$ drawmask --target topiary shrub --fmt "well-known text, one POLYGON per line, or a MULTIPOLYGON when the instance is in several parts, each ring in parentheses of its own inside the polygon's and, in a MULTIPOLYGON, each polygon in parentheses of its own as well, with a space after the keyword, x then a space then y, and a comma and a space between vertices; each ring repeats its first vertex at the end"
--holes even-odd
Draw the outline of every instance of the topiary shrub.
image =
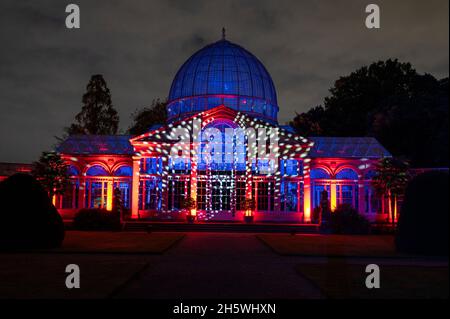
POLYGON ((126 208, 123 208, 122 211, 122 216, 123 220, 127 220, 131 219, 132 213, 131 215, 131 210, 126 208))
POLYGON ((405 194, 404 200, 401 209, 397 228, 396 247, 399 252, 429 255, 443 255, 448 256, 449 244, 449 176, 448 172, 431 171, 417 176, 408 184, 405 194))
POLYGON ((320 206, 318 206, 313 209, 312 220, 313 223, 319 223, 321 214, 322 212, 322 210, 320 206))
POLYGON ((108 211, 104 209, 80 209, 76 214, 73 221, 73 229, 78 230, 100 230, 98 231, 107 230, 120 230, 120 222, 118 214, 108 211))
POLYGON ((370 222, 363 216, 358 213, 358 211, 348 204, 340 204, 336 209, 330 216, 330 229, 332 233, 339 234, 368 234, 370 231, 370 222))
POLYGON ((26 174, 15 174, 0 183, 0 249, 21 249, 44 248, 55 248, 61 246, 65 236, 64 225, 61 217, 49 198, 47 193, 38 181, 31 176, 26 174))

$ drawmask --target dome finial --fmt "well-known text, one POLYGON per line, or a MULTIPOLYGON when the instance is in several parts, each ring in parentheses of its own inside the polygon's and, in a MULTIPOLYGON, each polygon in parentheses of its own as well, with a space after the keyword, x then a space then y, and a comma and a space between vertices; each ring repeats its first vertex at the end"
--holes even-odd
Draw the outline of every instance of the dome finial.
POLYGON ((224 26, 222 29, 222 40, 225 40, 226 38, 226 30, 224 26))

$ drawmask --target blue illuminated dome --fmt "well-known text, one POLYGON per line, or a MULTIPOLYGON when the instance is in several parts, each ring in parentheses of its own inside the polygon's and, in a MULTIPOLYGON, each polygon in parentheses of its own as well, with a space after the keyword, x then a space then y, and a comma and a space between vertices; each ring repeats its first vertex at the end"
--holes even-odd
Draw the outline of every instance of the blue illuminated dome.
POLYGON ((270 75, 261 62, 252 54, 243 48, 229 41, 223 39, 199 50, 184 63, 175 76, 169 93, 168 114, 169 121, 182 119, 202 111, 211 109, 220 105, 224 105, 228 107, 248 114, 254 117, 262 119, 272 123, 276 123, 278 110, 276 91, 270 75))

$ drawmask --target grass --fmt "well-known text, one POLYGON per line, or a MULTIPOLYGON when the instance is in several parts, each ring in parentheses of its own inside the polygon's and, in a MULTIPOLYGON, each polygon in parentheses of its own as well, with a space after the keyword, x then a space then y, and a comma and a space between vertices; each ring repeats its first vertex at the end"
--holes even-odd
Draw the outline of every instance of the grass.
POLYGON ((307 278, 317 286, 326 297, 334 299, 426 299, 434 298, 445 299, 449 298, 449 276, 448 267, 395 266, 389 265, 380 266, 380 289, 368 289, 365 285, 365 281, 368 274, 365 271, 365 265, 352 265, 346 264, 344 259, 337 260, 335 259, 326 264, 304 264, 296 266, 297 273, 307 278))
POLYGON ((49 250, 50 252, 69 253, 122 253, 159 254, 163 253, 184 237, 184 234, 174 233, 155 233, 133 232, 102 232, 80 231, 67 231, 65 239, 61 248, 49 250))
POLYGON ((0 254, 0 298, 39 298, 76 298, 104 298, 111 297, 132 278, 150 265, 148 254, 162 254, 184 237, 184 234, 174 233, 105 232, 77 231, 67 231, 65 239, 61 248, 28 252, 15 252, 0 254), (68 264, 75 264, 80 267, 81 289, 67 289, 65 285, 66 276, 65 269, 68 264))
POLYGON ((143 255, 98 255, 79 254, 75 255, 63 254, 0 254, 0 299, 50 299, 106 298, 110 297, 132 278, 150 265, 143 255), (67 264, 77 264, 80 269, 80 289, 68 289, 65 284, 66 278, 69 274, 65 271, 67 264))
POLYGON ((339 256, 372 257, 397 257, 401 256, 395 251, 394 236, 388 235, 307 235, 269 234, 263 234, 256 236, 262 241, 280 255, 324 256, 339 256))

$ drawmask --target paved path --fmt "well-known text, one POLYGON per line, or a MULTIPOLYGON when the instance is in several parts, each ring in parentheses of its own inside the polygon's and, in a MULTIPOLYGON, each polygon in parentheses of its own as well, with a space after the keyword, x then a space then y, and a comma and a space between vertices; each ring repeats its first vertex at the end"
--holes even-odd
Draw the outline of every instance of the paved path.
POLYGON ((322 298, 318 289, 306 279, 295 273, 294 265, 298 263, 297 258, 282 257, 277 255, 259 241, 253 234, 219 233, 189 233, 180 243, 162 256, 156 256, 149 260, 150 267, 126 285, 114 297, 123 298, 196 298, 322 298))
POLYGON ((0 298, 141 298, 166 298, 170 299, 209 298, 279 298, 294 299, 323 297, 315 285, 295 272, 295 266, 308 263, 317 264, 326 264, 331 271, 334 266, 344 263, 351 264, 407 265, 448 266, 448 259, 440 260, 393 258, 339 258, 288 256, 278 256, 256 238, 255 234, 243 233, 187 233, 186 237, 163 255, 133 254, 91 254, 18 253, 0 254, 0 298), (81 289, 67 289, 64 284, 66 279, 65 266, 74 263, 81 267, 81 289))

